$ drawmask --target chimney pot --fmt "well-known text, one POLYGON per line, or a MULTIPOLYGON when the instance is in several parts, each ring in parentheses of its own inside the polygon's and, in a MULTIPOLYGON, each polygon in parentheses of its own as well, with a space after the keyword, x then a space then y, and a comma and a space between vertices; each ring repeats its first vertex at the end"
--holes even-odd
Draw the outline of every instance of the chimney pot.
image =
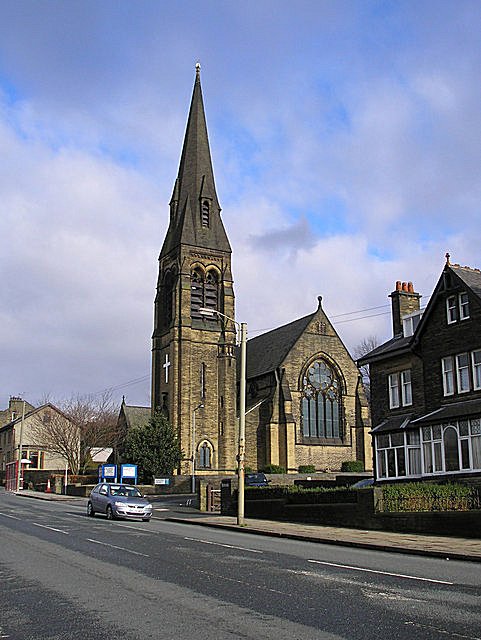
POLYGON ((413 293, 414 291, 413 283, 412 282, 408 282, 408 291, 409 293, 413 293))
POLYGON ((400 291, 401 289, 401 281, 396 281, 396 291, 400 291))
POLYGON ((402 285, 402 291, 407 292, 408 290, 408 286, 406 282, 403 282, 402 285))

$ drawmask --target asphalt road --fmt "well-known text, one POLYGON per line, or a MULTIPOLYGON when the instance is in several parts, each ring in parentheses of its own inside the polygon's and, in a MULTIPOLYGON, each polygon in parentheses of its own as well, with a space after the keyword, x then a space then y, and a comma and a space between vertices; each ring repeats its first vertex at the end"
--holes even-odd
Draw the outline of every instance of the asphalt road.
MULTIPOLYGON (((477 564, 408 556, 265 537, 188 525, 153 519, 150 523, 110 521, 100 517, 86 518, 83 502, 46 502, 0 493, 0 637, 16 640, 72 639, 95 640, 185 639, 306 640, 415 639, 481 640, 481 572, 477 564)), ((156 503, 155 508, 169 509, 172 505, 156 503)))

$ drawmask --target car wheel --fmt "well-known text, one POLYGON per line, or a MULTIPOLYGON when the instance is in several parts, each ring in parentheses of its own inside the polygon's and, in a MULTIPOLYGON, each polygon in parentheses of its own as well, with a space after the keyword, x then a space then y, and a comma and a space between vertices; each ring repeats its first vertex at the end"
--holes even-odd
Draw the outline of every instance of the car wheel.
POLYGON ((107 519, 112 520, 116 519, 112 509, 112 508, 109 504, 106 511, 107 519))
POLYGON ((95 511, 94 510, 91 502, 88 502, 87 509, 87 516, 92 517, 96 516, 95 515, 95 511))

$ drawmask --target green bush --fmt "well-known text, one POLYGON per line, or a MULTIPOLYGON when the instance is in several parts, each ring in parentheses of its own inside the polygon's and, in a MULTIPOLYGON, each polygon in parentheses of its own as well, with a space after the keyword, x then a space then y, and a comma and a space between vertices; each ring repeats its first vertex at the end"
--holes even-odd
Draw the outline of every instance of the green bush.
POLYGON ((384 512, 410 512, 433 511, 465 511, 475 508, 479 508, 479 494, 475 488, 464 485, 451 483, 445 484, 418 483, 389 484, 382 487, 383 507, 384 512))
POLYGON ((363 461, 359 460, 349 460, 342 462, 341 468, 341 472, 364 472, 364 465, 363 461))
POLYGON ((285 467, 278 465, 272 464, 270 464, 265 466, 262 470, 264 473, 273 474, 284 474, 287 472, 286 471, 285 467))
POLYGON ((315 473, 316 471, 316 469, 314 465, 309 464, 307 465, 300 465, 298 468, 298 472, 301 473, 315 473))

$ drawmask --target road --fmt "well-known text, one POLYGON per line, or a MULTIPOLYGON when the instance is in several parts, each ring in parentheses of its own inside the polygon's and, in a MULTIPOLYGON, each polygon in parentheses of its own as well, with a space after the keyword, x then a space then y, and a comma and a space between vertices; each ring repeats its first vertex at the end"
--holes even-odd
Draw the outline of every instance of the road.
MULTIPOLYGON (((219 530, 153 518, 150 523, 109 521, 102 517, 86 518, 84 502, 44 502, 0 492, 0 637, 15 640, 63 640, 170 639, 321 640, 423 639, 481 640, 481 573, 479 564, 440 560, 257 536, 242 532, 219 530)), ((169 504, 155 503, 157 509, 170 509, 169 504)))

